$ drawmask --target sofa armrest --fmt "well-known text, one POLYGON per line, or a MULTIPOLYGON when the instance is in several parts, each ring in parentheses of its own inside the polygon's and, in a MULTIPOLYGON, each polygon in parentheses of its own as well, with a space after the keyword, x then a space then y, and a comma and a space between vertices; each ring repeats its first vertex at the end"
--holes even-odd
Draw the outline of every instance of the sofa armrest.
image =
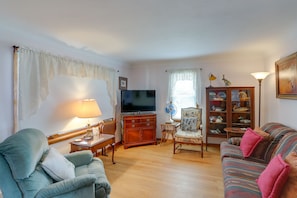
POLYGON ((75 167, 89 164, 93 159, 93 155, 91 151, 89 150, 81 150, 83 151, 79 151, 71 153, 64 155, 65 157, 75 165, 75 167))
POLYGON ((96 176, 94 175, 89 175, 91 174, 87 175, 79 176, 78 177, 71 179, 69 179, 54 183, 42 189, 37 193, 36 198, 59 197, 57 196, 61 195, 65 196, 65 194, 73 192, 83 188, 92 186, 93 190, 93 192, 89 192, 90 196, 95 194, 94 189, 95 182, 96 180, 96 176))
POLYGON ((228 143, 233 145, 240 146, 240 145, 242 138, 240 137, 232 137, 228 139, 228 143))

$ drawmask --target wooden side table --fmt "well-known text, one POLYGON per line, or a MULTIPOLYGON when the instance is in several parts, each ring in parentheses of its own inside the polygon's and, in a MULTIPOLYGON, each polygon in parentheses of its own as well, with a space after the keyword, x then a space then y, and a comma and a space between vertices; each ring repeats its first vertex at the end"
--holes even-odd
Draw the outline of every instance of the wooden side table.
POLYGON ((174 122, 172 123, 167 123, 161 124, 161 130, 162 134, 161 141, 160 143, 168 141, 167 140, 169 135, 171 135, 171 136, 173 140, 174 134, 175 134, 177 130, 180 125, 180 123, 178 122, 174 122))
POLYGON ((112 149, 112 160, 113 164, 115 164, 114 159, 114 153, 115 141, 115 137, 114 135, 106 134, 102 134, 92 137, 94 138, 89 140, 81 139, 79 140, 81 141, 74 141, 70 142, 71 148, 70 152, 72 152, 84 150, 91 150, 94 156, 98 156, 98 150, 100 149, 104 149, 106 146, 111 145, 112 149))
POLYGON ((228 128, 224 128, 224 132, 225 130, 227 134, 227 139, 231 138, 232 137, 242 137, 246 130, 246 128, 240 128, 230 127, 226 127, 228 128))

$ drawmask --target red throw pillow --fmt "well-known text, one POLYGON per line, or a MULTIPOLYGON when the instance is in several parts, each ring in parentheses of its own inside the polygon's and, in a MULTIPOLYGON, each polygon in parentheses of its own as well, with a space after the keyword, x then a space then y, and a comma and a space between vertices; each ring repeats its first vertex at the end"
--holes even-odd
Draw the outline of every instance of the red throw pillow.
POLYGON ((263 172, 262 172, 257 180, 257 183, 262 194, 262 198, 279 198, 282 189, 288 178, 290 167, 287 163, 286 164, 279 153, 278 155, 273 158, 269 163, 263 172))
POLYGON ((240 148, 242 152, 244 157, 249 157, 252 153, 255 148, 258 144, 263 138, 263 137, 252 130, 253 129, 248 128, 244 134, 241 141, 240 146, 240 148))

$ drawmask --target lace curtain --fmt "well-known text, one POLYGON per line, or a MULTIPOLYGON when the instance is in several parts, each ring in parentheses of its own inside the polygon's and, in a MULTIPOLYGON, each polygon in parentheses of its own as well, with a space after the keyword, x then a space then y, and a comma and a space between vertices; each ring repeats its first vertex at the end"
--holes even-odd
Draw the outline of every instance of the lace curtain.
POLYGON ((169 72, 169 76, 168 95, 168 102, 172 101, 178 105, 178 108, 180 108, 183 106, 180 106, 178 101, 173 101, 177 99, 177 95, 184 95, 176 92, 176 86, 179 81, 188 81, 192 82, 190 86, 192 86, 192 90, 194 90, 194 97, 193 95, 196 104, 201 105, 201 69, 183 69, 181 70, 171 70, 167 72, 169 72))
POLYGON ((18 86, 18 94, 15 94, 17 104, 17 119, 21 120, 32 115, 37 111, 41 104, 47 97, 49 93, 49 81, 57 76, 71 76, 85 78, 104 80, 106 83, 111 104, 114 108, 116 104, 116 90, 115 73, 116 75, 115 69, 103 67, 99 65, 91 64, 63 57, 55 56, 48 53, 19 47, 20 48, 15 48, 14 55, 15 82, 18 86), (15 81, 17 77, 18 82, 15 81))

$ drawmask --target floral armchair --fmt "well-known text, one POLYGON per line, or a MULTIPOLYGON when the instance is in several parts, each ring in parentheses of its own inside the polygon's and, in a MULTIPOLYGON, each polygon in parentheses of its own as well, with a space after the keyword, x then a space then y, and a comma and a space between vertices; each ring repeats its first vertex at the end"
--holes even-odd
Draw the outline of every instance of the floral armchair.
POLYGON ((182 145, 184 144, 191 145, 199 145, 201 148, 201 156, 203 159, 203 143, 202 122, 202 109, 198 108, 190 107, 188 108, 182 108, 181 111, 181 123, 180 128, 176 133, 173 138, 174 142, 174 154, 175 154, 177 150, 182 149, 182 145))

